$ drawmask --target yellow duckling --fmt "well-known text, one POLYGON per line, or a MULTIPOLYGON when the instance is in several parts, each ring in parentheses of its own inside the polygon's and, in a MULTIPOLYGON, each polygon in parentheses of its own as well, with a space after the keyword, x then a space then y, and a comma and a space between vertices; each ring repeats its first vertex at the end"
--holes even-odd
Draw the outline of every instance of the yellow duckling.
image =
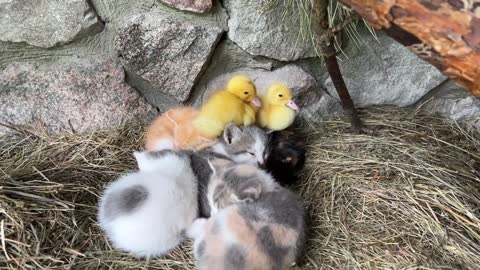
POLYGON ((256 110, 254 106, 260 107, 261 103, 256 94, 256 88, 251 79, 243 75, 238 75, 231 78, 227 84, 226 89, 215 93, 210 97, 202 107, 199 116, 191 123, 205 136, 219 136, 223 131, 225 126, 230 123, 247 126, 255 123, 256 119, 256 110))
POLYGON ((266 96, 263 97, 262 100, 263 105, 259 112, 259 121, 261 126, 276 131, 285 129, 293 123, 295 116, 295 111, 299 111, 299 108, 292 99, 292 95, 291 91, 285 84, 281 83, 273 83, 267 90, 266 96))

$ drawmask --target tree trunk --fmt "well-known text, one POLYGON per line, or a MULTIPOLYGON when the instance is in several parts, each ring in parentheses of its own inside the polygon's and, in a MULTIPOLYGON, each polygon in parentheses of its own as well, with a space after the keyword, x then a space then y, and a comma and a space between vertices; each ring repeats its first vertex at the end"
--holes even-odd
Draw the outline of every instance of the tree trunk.
POLYGON ((332 29, 329 29, 328 20, 328 0, 313 0, 312 10, 311 27, 314 38, 316 48, 319 50, 322 56, 325 61, 328 73, 340 98, 341 103, 344 110, 350 117, 352 132, 357 133, 362 132, 362 124, 341 73, 336 56, 336 51, 334 45, 334 35, 332 29))
POLYGON ((436 67, 443 73, 465 87, 475 95, 480 96, 480 1, 463 0, 340 0, 338 1, 347 6, 364 18, 377 29, 384 29, 389 36, 408 47, 420 57, 436 67))

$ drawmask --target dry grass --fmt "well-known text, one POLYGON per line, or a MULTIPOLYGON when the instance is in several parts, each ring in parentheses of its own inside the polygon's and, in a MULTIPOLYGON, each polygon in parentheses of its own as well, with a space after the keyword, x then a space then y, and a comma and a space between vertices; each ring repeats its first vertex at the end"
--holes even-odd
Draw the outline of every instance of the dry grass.
MULTIPOLYGON (((309 239, 304 269, 478 269, 480 262, 480 138, 448 124, 435 117, 403 111, 376 111, 363 113, 370 135, 350 135, 343 132, 349 125, 340 119, 329 121, 309 132, 309 155, 304 181, 297 188, 306 200, 309 216, 309 239)), ((140 147, 142 128, 130 127, 122 130, 99 132, 81 136, 71 135, 56 137, 25 135, 22 139, 2 143, 0 150, 0 269, 192 269, 189 243, 167 257, 147 262, 136 260, 111 249, 95 222, 96 206, 99 192, 105 183, 135 167, 131 152, 140 147)))
POLYGON ((325 127, 312 132, 305 180, 300 189, 307 202, 311 221, 311 231, 308 255, 312 264, 323 269, 472 269, 480 267, 480 176, 480 139, 455 126, 450 126, 432 116, 397 111, 393 112, 367 114, 366 123, 372 135, 353 136, 342 133, 346 126, 345 122, 336 120, 325 123, 325 127))

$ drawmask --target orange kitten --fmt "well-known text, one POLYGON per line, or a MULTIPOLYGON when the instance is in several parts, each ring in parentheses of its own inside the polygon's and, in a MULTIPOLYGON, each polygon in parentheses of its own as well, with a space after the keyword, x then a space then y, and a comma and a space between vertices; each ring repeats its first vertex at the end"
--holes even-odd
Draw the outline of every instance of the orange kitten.
POLYGON ((193 127, 192 120, 197 117, 199 112, 194 107, 177 107, 167 111, 155 119, 151 124, 147 130, 145 139, 146 143, 145 147, 147 151, 152 151, 166 149, 202 149, 214 143, 217 139, 203 136, 193 127))

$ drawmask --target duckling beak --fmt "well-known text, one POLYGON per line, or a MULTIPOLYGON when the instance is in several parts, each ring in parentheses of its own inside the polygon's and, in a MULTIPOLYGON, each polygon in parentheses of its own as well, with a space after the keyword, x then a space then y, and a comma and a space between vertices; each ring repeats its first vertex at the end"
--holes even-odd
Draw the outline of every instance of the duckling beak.
POLYGON ((299 108, 296 104, 291 98, 286 105, 292 109, 296 111, 300 110, 299 109, 299 108))
POLYGON ((259 98, 256 97, 250 102, 257 107, 261 107, 261 100, 260 102, 259 98))

